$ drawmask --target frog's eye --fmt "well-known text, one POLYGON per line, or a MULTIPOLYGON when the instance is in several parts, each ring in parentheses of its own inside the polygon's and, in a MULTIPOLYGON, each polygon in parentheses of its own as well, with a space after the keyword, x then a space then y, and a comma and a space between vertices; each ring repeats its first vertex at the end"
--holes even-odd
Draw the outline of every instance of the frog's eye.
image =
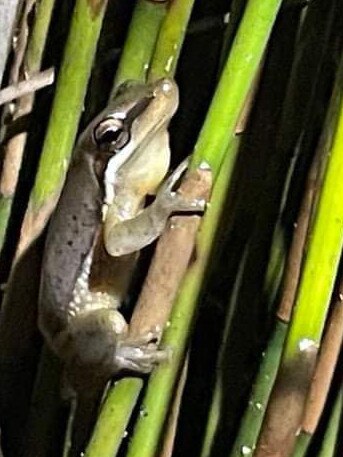
POLYGON ((128 131, 122 120, 117 118, 108 118, 99 123, 95 128, 93 133, 95 142, 98 146, 102 148, 106 148, 110 150, 119 150, 123 148, 130 140, 130 136, 128 131))

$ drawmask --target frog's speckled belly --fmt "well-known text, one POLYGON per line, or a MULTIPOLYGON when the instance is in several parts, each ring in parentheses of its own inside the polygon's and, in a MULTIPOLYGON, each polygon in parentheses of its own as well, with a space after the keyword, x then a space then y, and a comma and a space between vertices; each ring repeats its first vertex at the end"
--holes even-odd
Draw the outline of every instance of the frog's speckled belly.
POLYGON ((109 293, 101 291, 91 291, 89 288, 89 279, 93 254, 93 249, 92 249, 83 264, 81 272, 77 280, 73 291, 72 298, 68 307, 68 315, 73 318, 81 312, 95 311, 97 309, 117 309, 120 305, 118 297, 112 296, 109 293))

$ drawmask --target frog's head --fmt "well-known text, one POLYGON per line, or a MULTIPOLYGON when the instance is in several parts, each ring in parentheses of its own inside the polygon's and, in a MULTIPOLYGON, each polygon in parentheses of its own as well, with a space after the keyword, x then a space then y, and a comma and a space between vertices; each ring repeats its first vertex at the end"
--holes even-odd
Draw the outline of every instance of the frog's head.
MULTIPOLYGON (((140 165, 146 163, 146 157, 143 157, 146 146, 165 133, 166 134, 169 122, 178 107, 178 89, 176 84, 172 79, 163 78, 151 83, 127 82, 118 87, 107 108, 98 115, 91 123, 80 138, 78 151, 86 160, 90 161, 99 180, 104 183, 106 203, 111 203, 114 196, 114 188, 118 170, 127 164, 131 170, 133 161, 137 162, 140 169, 145 168, 140 165)), ((159 153, 154 160, 158 169, 156 160, 166 162, 163 166, 163 176, 169 164, 169 152, 166 159, 158 146, 159 153)), ((159 182, 159 174, 154 171, 154 176, 158 176, 159 182)))
POLYGON ((167 77, 151 83, 145 84, 130 81, 119 86, 107 108, 91 123, 92 133, 92 140, 99 154, 111 159, 112 167, 117 169, 139 150, 142 144, 149 141, 160 129, 165 129, 178 106, 178 90, 175 82, 167 77))

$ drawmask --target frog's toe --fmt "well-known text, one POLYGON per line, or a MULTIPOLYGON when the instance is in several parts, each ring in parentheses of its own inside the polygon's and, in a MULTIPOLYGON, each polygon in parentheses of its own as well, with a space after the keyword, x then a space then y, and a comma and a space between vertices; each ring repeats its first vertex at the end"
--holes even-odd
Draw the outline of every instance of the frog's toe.
POLYGON ((178 195, 178 200, 176 204, 175 205, 175 210, 173 211, 184 211, 191 212, 193 211, 198 212, 198 211, 202 212, 204 211, 206 207, 206 203, 207 203, 205 199, 193 198, 195 199, 187 199, 180 195, 178 195))
POLYGON ((126 340, 125 338, 126 345, 141 347, 150 344, 150 346, 155 346, 155 348, 157 344, 160 340, 162 335, 162 328, 159 326, 155 326, 150 329, 150 330, 136 336, 126 336, 126 340))
POLYGON ((121 370, 126 370, 141 373, 150 373, 155 366, 162 362, 170 359, 171 355, 171 351, 167 349, 165 350, 159 350, 154 343, 146 344, 146 342, 140 345, 133 345, 131 341, 125 341, 119 343, 117 349, 115 359, 116 366, 121 370))
MULTIPOLYGON (((174 212, 203 212, 206 208, 206 200, 202 198, 188 198, 177 191, 175 191, 175 187, 182 175, 187 169, 189 165, 189 157, 187 157, 175 170, 161 187, 156 197, 157 202, 164 208, 164 211, 170 214, 174 212)), ((208 168, 207 164, 204 163, 200 166, 208 168)))
POLYGON ((164 206, 166 210, 170 213, 181 212, 203 212, 206 208, 206 200, 202 198, 188 198, 176 192, 171 192, 167 198, 167 195, 164 202, 164 206))
POLYGON ((188 156, 187 158, 183 160, 167 179, 162 187, 162 189, 166 192, 171 192, 172 189, 179 180, 183 174, 188 168, 190 159, 188 156))

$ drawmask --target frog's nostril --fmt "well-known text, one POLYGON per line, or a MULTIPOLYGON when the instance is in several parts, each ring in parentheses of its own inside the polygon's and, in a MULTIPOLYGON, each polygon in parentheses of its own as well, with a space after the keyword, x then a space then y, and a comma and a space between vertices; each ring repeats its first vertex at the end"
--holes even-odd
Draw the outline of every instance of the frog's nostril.
POLYGON ((171 91, 173 89, 173 85, 171 81, 168 79, 163 79, 162 84, 162 88, 163 92, 167 93, 171 91))

